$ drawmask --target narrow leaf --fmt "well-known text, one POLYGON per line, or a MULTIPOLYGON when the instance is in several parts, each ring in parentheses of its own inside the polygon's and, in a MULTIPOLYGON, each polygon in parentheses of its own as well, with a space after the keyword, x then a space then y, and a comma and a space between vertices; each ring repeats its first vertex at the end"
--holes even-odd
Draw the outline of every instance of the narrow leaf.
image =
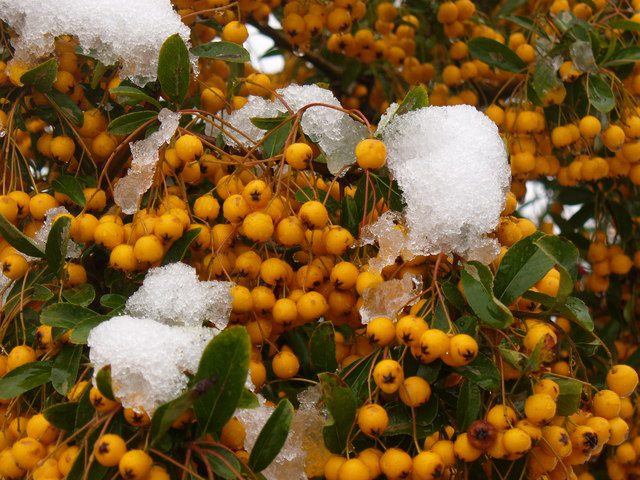
POLYGON ((43 63, 24 73, 20 78, 21 82, 26 85, 31 85, 41 92, 47 92, 51 91, 54 82, 55 82, 57 74, 58 66, 56 59, 51 59, 43 63))
POLYGON ((39 361, 27 363, 12 370, 4 375, 0 380, 0 400, 8 400, 19 395, 48 382, 52 368, 51 362, 39 361))
POLYGON ((52 385, 57 392, 62 395, 66 395, 69 391, 71 387, 75 384, 78 373, 79 366, 82 354, 82 346, 65 345, 55 358, 51 369, 51 373, 50 377, 52 385))
POLYGON ((109 92, 116 97, 116 101, 123 106, 130 105, 135 105, 139 103, 149 103, 161 110, 162 106, 157 100, 138 88, 130 86, 119 86, 110 89, 109 92))
POLYGON ((84 116, 82 110, 66 95, 54 89, 47 94, 47 98, 58 108, 67 119, 77 126, 81 126, 84 121, 84 116))
POLYGON ((250 61, 250 54, 245 48, 240 45, 230 42, 220 41, 216 41, 200 45, 189 50, 194 55, 201 58, 210 58, 235 63, 244 63, 250 61))
POLYGON ((0 236, 5 239, 8 243, 19 251, 29 256, 40 258, 44 257, 44 253, 33 241, 33 240, 25 235, 10 222, 6 218, 4 215, 0 214, 0 236))
POLYGON ((278 454, 282 448, 287 438, 293 417, 294 410, 292 405, 288 399, 282 399, 260 432, 251 452, 248 464, 253 471, 259 472, 265 469, 273 460, 278 454))
POLYGON ((60 278, 62 274, 68 247, 71 219, 67 216, 59 216, 54 222, 49 233, 45 247, 45 256, 50 270, 56 277, 60 278))
POLYGON ((603 113, 607 113, 615 107, 615 98, 610 83, 600 75, 587 75, 587 94, 591 105, 597 110, 603 113))
POLYGON ((515 52, 506 46, 494 40, 484 37, 477 37, 468 42, 469 50, 472 56, 484 62, 493 67, 501 69, 509 72, 516 73, 520 72, 526 68, 526 64, 517 56, 515 52))
POLYGON ((462 274, 462 283, 465 297, 473 310, 483 323, 493 328, 504 328, 510 325, 513 321, 513 317, 509 309, 493 295, 493 277, 490 270, 484 265, 478 262, 468 262, 464 267, 462 274))
POLYGON ((174 242, 165 255, 161 264, 164 265, 181 261, 184 257, 191 243, 196 239, 200 232, 201 228, 193 228, 184 233, 178 240, 174 242))
POLYGON ((67 195, 73 202, 82 207, 84 207, 86 203, 82 185, 76 177, 68 175, 61 175, 52 182, 53 189, 57 192, 67 195))
POLYGON ((147 110, 134 112, 120 116, 111 121, 107 128, 109 132, 114 135, 127 135, 133 132, 141 126, 158 115, 157 111, 147 110))
POLYGON ((158 80, 165 95, 176 104, 181 104, 185 97, 188 89, 190 72, 189 53, 185 44, 179 34, 174 34, 166 39, 161 48, 159 53, 158 64, 158 80))
POLYGON ((315 329, 311 336, 309 345, 311 364, 315 372, 335 372, 338 367, 338 363, 336 358, 336 354, 333 325, 329 322, 321 322, 315 329))

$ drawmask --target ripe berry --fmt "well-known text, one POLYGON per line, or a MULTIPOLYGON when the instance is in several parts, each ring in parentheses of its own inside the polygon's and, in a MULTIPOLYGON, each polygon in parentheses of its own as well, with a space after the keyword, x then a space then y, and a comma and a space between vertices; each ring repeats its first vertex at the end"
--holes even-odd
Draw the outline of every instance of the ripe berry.
POLYGON ((134 449, 135 450, 130 450, 123 455, 118 464, 118 469, 124 480, 143 480, 149 473, 153 463, 151 457, 142 450, 134 449))
POLYGON ((364 169, 378 169, 385 165, 387 153, 386 146, 382 141, 375 139, 366 139, 361 141, 356 145, 355 152, 356 160, 359 166, 364 169))
POLYGON ((385 359, 376 364, 373 371, 373 377, 376 384, 382 391, 389 394, 394 393, 397 391, 404 380, 404 374, 401 366, 397 361, 389 359, 385 359))
POLYGON ((382 435, 385 431, 388 425, 388 414, 384 408, 378 404, 372 403, 365 405, 359 409, 357 417, 358 426, 364 434, 370 437, 376 437, 382 435))
POLYGON ((118 435, 112 434, 104 434, 94 443, 94 455, 96 459, 102 466, 113 467, 119 464, 120 460, 127 451, 126 443, 123 438, 118 435))
POLYGON ((497 430, 495 425, 486 420, 475 420, 469 427, 467 431, 467 438, 470 445, 474 448, 483 451, 485 451, 492 447, 497 437, 497 430))

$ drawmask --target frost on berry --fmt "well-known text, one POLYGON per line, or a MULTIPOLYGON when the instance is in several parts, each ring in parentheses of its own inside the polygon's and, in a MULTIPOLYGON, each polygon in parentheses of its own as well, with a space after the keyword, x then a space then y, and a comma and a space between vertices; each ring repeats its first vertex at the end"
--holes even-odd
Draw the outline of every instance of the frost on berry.
POLYGON ((165 108, 159 112, 158 119, 160 123, 159 129, 144 139, 131 143, 132 162, 126 176, 120 179, 114 187, 114 198, 115 202, 125 214, 134 214, 138 209, 141 197, 151 186, 159 158, 159 148, 170 140, 178 127, 180 115, 165 108))
POLYGON ((406 204, 405 215, 411 250, 416 256, 442 253, 457 254, 469 260, 478 260, 488 264, 498 252, 498 242, 487 235, 495 229, 509 188, 510 172, 505 146, 494 123, 482 113, 469 105, 441 107, 426 107, 393 117, 380 132, 387 147, 389 168, 403 193, 406 204))
POLYGON ((394 263, 399 256, 406 261, 410 260, 415 256, 409 249, 409 239, 406 231, 402 226, 402 214, 391 210, 388 210, 377 219, 374 223, 367 225, 362 229, 361 240, 363 245, 376 243, 378 246, 378 252, 376 257, 369 259, 368 264, 370 268, 378 272, 382 272, 383 268, 394 263))
MULTIPOLYGON (((46 211, 45 215, 45 219, 43 224, 38 231, 34 239, 34 243, 44 249, 51 229, 57 217, 62 214, 69 214, 69 211, 63 207, 55 207, 46 211)), ((81 248, 77 243, 69 239, 67 245, 67 250, 65 258, 78 258, 81 253, 81 248)))
POLYGON ((191 327, 199 327, 206 323, 210 323, 219 330, 224 329, 228 323, 232 302, 231 291, 232 283, 220 281, 199 281, 194 267, 178 262, 161 267, 153 268, 148 271, 141 287, 126 302, 126 312, 134 317, 150 318, 167 325, 191 327))
POLYGON ((321 103, 329 106, 314 105, 304 111, 300 124, 303 131, 311 140, 317 143, 327 158, 327 165, 330 172, 336 175, 344 166, 355 162, 354 150, 357 143, 367 136, 367 128, 347 114, 333 107, 341 108, 340 103, 331 91, 314 85, 294 85, 275 91, 278 95, 274 101, 268 101, 261 97, 253 96, 248 97, 248 102, 241 108, 230 114, 226 120, 231 126, 216 122, 216 127, 211 128, 207 133, 214 133, 217 127, 225 131, 225 139, 228 144, 236 146, 241 145, 247 148, 252 147, 264 137, 266 131, 258 128, 251 122, 251 118, 269 118, 287 114, 287 106, 294 113, 311 104, 321 103))
MULTIPOLYGON (((324 447, 322 430, 326 420, 326 413, 319 406, 321 395, 319 387, 312 387, 305 390, 298 395, 300 406, 295 412, 287 439, 282 449, 272 463, 262 472, 266 478, 291 479, 305 479, 322 475, 322 467, 331 453, 324 447)), ((264 398, 258 395, 260 406, 252 409, 243 409, 236 411, 235 416, 244 424, 246 431, 245 447, 248 451, 252 449, 262 428, 273 412, 273 408, 264 406, 264 398)))
POLYGON ((375 318, 382 316, 393 317, 403 308, 414 303, 418 300, 422 284, 417 276, 407 273, 400 279, 393 279, 381 282, 364 290, 362 297, 364 302, 360 308, 361 322, 366 325, 375 318))
POLYGON ((94 368, 94 377, 103 366, 111 365, 111 377, 114 394, 125 408, 143 409, 151 415, 158 406, 177 397, 186 388, 188 380, 187 373, 196 373, 202 352, 212 333, 210 329, 199 327, 172 327, 151 319, 137 318, 125 315, 112 318, 100 324, 91 331, 87 341, 90 348, 89 358, 94 368))
POLYGON ((142 85, 156 79, 158 54, 164 39, 177 32, 185 42, 189 41, 190 31, 173 8, 169 0, 106 0, 98 1, 60 0, 43 2, 38 0, 0 0, 0 19, 6 22, 17 34, 10 42, 15 50, 14 59, 21 62, 34 63, 40 58, 54 51, 54 38, 64 35, 72 35, 78 39, 82 52, 97 59, 106 65, 120 64, 119 76, 130 78, 135 84, 142 85))

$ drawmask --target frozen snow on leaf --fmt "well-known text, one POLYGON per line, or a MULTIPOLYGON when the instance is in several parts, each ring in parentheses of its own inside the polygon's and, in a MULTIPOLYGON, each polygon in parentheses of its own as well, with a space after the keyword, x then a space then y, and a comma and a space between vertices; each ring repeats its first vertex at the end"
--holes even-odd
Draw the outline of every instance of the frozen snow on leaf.
MULTIPOLYGON (((301 406, 295 411, 288 437, 282 449, 272 463, 262 472, 268 479, 308 479, 307 471, 315 471, 314 477, 321 475, 321 468, 330 454, 324 446, 322 430, 326 420, 326 414, 319 406, 321 395, 319 387, 312 387, 305 390, 297 396, 301 406)), ((264 406, 264 398, 258 395, 260 406, 253 409, 244 409, 236 411, 236 417, 244 424, 246 431, 245 447, 249 452, 253 447, 262 428, 272 413, 274 409, 264 406)))
POLYGON ((378 123, 377 130, 377 134, 382 134, 385 129, 394 117, 400 105, 394 102, 394 103, 390 104, 386 111, 381 117, 378 123))
POLYGON ((174 134, 179 124, 180 114, 164 108, 157 114, 160 125, 159 129, 144 139, 131 143, 132 162, 126 176, 118 180, 114 188, 114 198, 115 202, 125 214, 134 214, 138 209, 141 197, 151 186, 159 158, 159 148, 170 140, 174 134))
MULTIPOLYGON (((69 211, 63 207, 55 207, 46 211, 45 216, 45 220, 43 224, 36 234, 34 241, 37 245, 44 249, 46 245, 48 236, 57 217, 62 214, 69 214, 69 211)), ((81 253, 81 249, 79 245, 69 238, 67 245, 67 252, 65 258, 78 258, 81 253)))
POLYGON ((220 281, 200 281, 194 268, 183 263, 177 262, 165 266, 153 268, 148 271, 141 287, 126 302, 126 313, 136 317, 150 318, 167 325, 174 325, 190 327, 201 327, 206 321, 212 324, 220 331, 227 326, 231 309, 232 298, 231 293, 232 283, 220 281))
POLYGON ((482 113, 469 105, 441 107, 426 107, 394 117, 382 132, 382 137, 387 147, 389 168, 403 193, 407 206, 405 210, 411 250, 416 256, 442 253, 459 255, 469 260, 478 260, 488 264, 498 252, 498 241, 487 236, 497 226, 511 178, 505 146, 494 123, 482 113))
POLYGON ((421 281, 414 275, 407 273, 400 279, 393 279, 382 282, 366 289, 362 294, 363 303, 360 309, 361 321, 365 325, 375 318, 381 316, 393 318, 403 307, 414 304, 418 299, 418 295, 421 290, 421 281))
POLYGON ((415 256, 410 252, 407 233, 402 225, 402 217, 400 213, 389 210, 382 215, 372 224, 365 226, 362 231, 361 242, 364 244, 377 244, 379 249, 376 257, 369 260, 368 263, 369 267, 376 271, 381 272, 383 268, 394 263, 400 255, 406 262, 415 256))
POLYGON ((202 352, 212 333, 210 329, 195 327, 173 327, 148 319, 135 318, 130 316, 118 316, 101 323, 91 331, 88 338, 89 356, 94 369, 94 377, 102 367, 110 365, 112 385, 115 395, 125 408, 143 409, 151 415, 159 405, 175 398, 183 392, 189 382, 186 373, 196 373, 202 352))
POLYGON ((169 36, 178 33, 187 44, 191 31, 183 23, 169 0, 96 0, 92 1, 68 0, 43 1, 39 0, 0 0, 0 17, 18 34, 10 41, 15 49, 14 59, 33 64, 38 62, 40 58, 54 52, 54 38, 66 34, 77 37, 82 51, 109 66, 118 62, 121 66, 120 76, 129 78, 139 86, 156 79, 158 54, 162 44, 169 36))
POLYGON ((233 128, 223 124, 218 128, 223 130, 226 143, 237 147, 239 142, 244 148, 251 148, 264 137, 266 131, 257 127, 251 122, 251 118, 269 118, 276 117, 283 113, 286 109, 282 106, 279 112, 278 105, 259 96, 249 96, 246 104, 241 108, 234 111, 225 119, 233 128))
MULTIPOLYGON (((302 117, 301 124, 303 132, 319 145, 327 158, 327 167, 332 174, 337 174, 341 168, 355 162, 355 147, 359 141, 368 136, 368 131, 365 125, 353 119, 346 113, 334 108, 319 105, 307 108, 302 117)), ((341 104, 331 91, 315 85, 297 85, 293 84, 285 88, 276 91, 295 113, 307 105, 319 103, 341 108, 341 104)))

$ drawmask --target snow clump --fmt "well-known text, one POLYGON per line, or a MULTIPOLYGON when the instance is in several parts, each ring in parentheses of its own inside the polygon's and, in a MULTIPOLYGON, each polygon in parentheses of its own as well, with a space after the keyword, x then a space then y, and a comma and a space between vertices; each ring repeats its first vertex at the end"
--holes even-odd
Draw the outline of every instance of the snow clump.
POLYGON ((111 365, 111 378, 114 394, 125 408, 131 408, 137 411, 144 409, 150 416, 162 404, 179 396, 187 386, 188 380, 186 372, 194 374, 197 370, 201 355, 212 333, 210 329, 194 327, 172 327, 150 319, 133 317, 126 315, 111 318, 95 327, 89 334, 90 360, 94 368, 94 377, 99 370, 107 365, 111 365))
POLYGON ((503 209, 511 178, 506 149, 496 126, 487 116, 469 105, 421 108, 392 118, 380 134, 387 147, 387 163, 403 194, 407 206, 404 213, 409 237, 409 248, 414 255, 457 254, 468 260, 478 260, 488 264, 499 252, 498 241, 488 236, 496 227, 503 209))
POLYGON ((222 281, 200 281, 194 268, 183 263, 177 262, 165 266, 153 268, 149 270, 141 287, 126 301, 126 311, 130 316, 145 318, 150 318, 166 325, 173 326, 200 327, 206 322, 213 324, 219 330, 224 329, 227 325, 231 310, 232 299, 231 290, 233 283, 222 281))
POLYGON ((30 0, 0 0, 0 18, 16 31, 17 35, 11 42, 15 50, 14 60, 31 64, 54 51, 54 38, 64 35, 76 36, 83 52, 97 59, 107 66, 119 62, 121 66, 120 76, 129 78, 135 83, 141 86, 155 79, 157 74, 157 61, 160 47, 169 36, 178 33, 185 42, 189 41, 190 31, 173 8, 170 0, 58 0, 52 1, 30 0))
POLYGON ((164 108, 157 114, 160 125, 159 129, 144 139, 131 143, 132 161, 126 176, 118 180, 114 188, 114 198, 115 202, 125 214, 132 214, 137 212, 142 195, 151 187, 159 158, 159 148, 172 138, 179 124, 180 114, 164 108))

